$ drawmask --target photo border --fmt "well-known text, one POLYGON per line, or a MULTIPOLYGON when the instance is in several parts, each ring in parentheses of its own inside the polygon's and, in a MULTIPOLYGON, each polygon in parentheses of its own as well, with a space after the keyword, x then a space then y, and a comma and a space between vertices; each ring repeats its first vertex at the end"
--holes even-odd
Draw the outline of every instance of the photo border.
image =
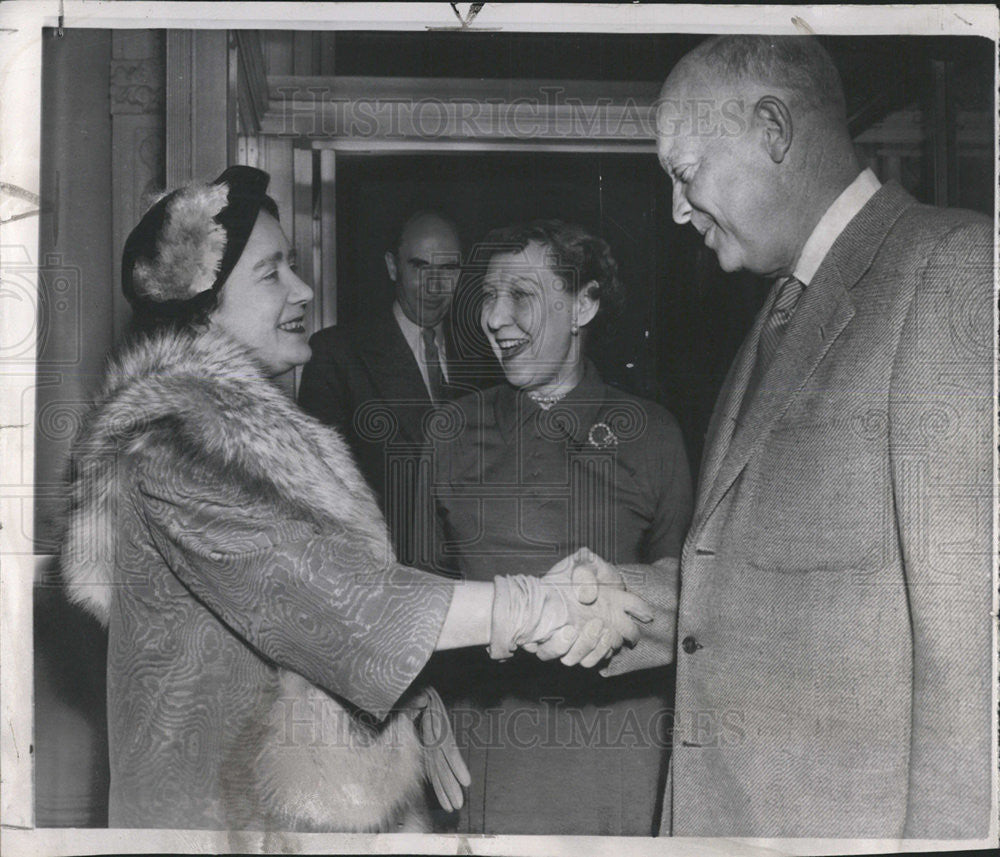
MULTIPOLYGON (((998 42, 998 12, 992 5, 892 7, 792 6, 727 7, 590 4, 487 4, 470 20, 469 4, 429 3, 282 3, 100 2, 96 0, 11 0, 0 5, 0 159, 3 187, 27 191, 24 206, 11 210, 8 196, 0 197, 0 262, 21 247, 38 256, 38 217, 31 213, 31 196, 37 201, 41 185, 40 168, 42 27, 435 31, 452 30, 557 33, 694 33, 739 32, 833 35, 980 35, 998 42)), ((832 839, 725 839, 505 836, 450 834, 319 834, 34 828, 33 765, 32 609, 36 559, 32 554, 32 487, 6 481, 17 462, 34 462, 34 366, 26 362, 0 368, 0 414, 25 413, 25 419, 0 425, 0 461, 4 470, 0 498, 0 522, 22 519, 24 525, 0 528, 0 704, 3 714, 0 736, 0 851, 9 855, 44 854, 253 852, 568 855, 596 854, 661 855, 883 853, 985 847, 997 844, 997 661, 995 620, 993 663, 993 819, 989 838, 979 841, 832 839)), ((21 341, 25 330, 33 331, 25 346, 33 351, 37 329, 37 277, 34 295, 15 300, 1 288, 0 341, 21 341)), ((997 528, 994 516, 994 619, 997 613, 997 528)), ((994 476, 997 472, 996 423, 994 427, 994 476)), ((994 353, 996 349, 997 309, 994 300, 994 353)), ((998 155, 994 123, 994 156, 998 155)))

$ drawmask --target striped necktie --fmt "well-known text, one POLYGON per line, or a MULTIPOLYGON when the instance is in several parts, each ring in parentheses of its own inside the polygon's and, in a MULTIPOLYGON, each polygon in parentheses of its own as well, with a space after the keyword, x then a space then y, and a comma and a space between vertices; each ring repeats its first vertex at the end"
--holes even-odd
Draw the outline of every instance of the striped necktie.
POLYGON ((756 360, 740 408, 741 419, 755 395, 758 387, 783 337, 789 321, 805 287, 803 283, 792 275, 777 281, 774 290, 775 296, 761 329, 756 360))
POLYGON ((439 351, 435 339, 435 331, 433 327, 425 327, 420 331, 424 346, 424 355, 427 372, 429 392, 433 402, 441 401, 443 397, 444 378, 439 355, 439 351))

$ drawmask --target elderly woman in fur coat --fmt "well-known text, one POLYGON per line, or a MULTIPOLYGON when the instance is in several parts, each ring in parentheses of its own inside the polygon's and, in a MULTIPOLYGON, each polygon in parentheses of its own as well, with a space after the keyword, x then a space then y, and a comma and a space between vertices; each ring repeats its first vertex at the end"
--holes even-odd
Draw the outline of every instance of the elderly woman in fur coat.
POLYGON ((424 780, 429 778, 445 810, 461 805, 469 774, 454 746, 440 699, 431 689, 407 692, 433 650, 488 644, 491 657, 504 658, 525 644, 540 657, 590 665, 639 634, 633 619, 648 621, 647 606, 622 587, 587 577, 566 560, 544 578, 510 576, 487 583, 459 583, 402 566, 395 561, 380 512, 338 434, 301 413, 269 379, 309 359, 303 309, 313 292, 294 272, 294 259, 267 190, 268 174, 248 167, 230 167, 213 184, 193 184, 165 196, 149 210, 126 241, 122 285, 145 332, 116 361, 74 447, 72 502, 62 564, 72 598, 98 616, 108 627, 108 713, 111 773, 111 826, 226 829, 369 830, 422 829, 424 780))

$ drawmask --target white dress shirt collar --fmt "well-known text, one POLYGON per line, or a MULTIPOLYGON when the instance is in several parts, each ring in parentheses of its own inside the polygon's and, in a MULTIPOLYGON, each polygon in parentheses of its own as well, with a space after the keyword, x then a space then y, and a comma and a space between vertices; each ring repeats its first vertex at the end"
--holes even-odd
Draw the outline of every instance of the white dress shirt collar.
POLYGON ((865 169, 856 178, 837 198, 830 206, 819 221, 803 247, 793 275, 807 287, 836 240, 849 223, 880 188, 881 184, 870 169, 865 169))
MULTIPOLYGON (((424 353, 424 346, 422 338, 422 328, 406 316, 398 301, 394 301, 392 308, 394 316, 407 343, 416 360, 420 372, 426 388, 430 390, 429 378, 424 353)), ((435 327, 435 342, 438 348, 439 360, 445 382, 449 380, 448 373, 445 341, 442 322, 435 327)))

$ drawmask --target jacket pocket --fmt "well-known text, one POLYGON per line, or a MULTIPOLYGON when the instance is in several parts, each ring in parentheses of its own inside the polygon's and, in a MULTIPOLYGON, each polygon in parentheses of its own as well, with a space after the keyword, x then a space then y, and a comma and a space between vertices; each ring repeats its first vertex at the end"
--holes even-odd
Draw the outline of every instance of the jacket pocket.
POLYGON ((864 410, 841 417, 827 412, 824 419, 780 421, 757 455, 752 457, 741 478, 728 529, 735 547, 752 566, 777 571, 876 571, 893 562, 897 554, 886 426, 878 411, 864 410))

